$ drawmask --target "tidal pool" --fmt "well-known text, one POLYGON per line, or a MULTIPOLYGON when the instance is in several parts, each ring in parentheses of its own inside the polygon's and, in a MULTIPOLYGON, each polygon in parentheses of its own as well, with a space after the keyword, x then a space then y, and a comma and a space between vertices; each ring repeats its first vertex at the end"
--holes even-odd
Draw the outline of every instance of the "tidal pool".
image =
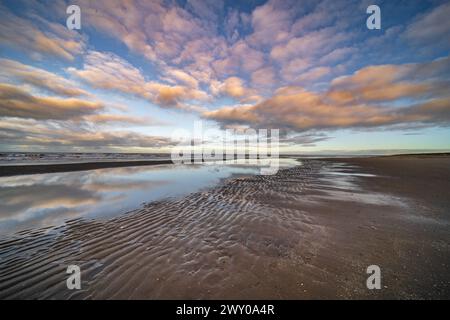
MULTIPOLYGON (((221 181, 234 175, 248 175, 259 174, 260 167, 241 164, 235 165, 217 165, 204 164, 200 165, 162 165, 113 168, 62 173, 54 173, 16 176, 0 178, 0 235, 9 234, 24 230, 57 226, 62 224, 67 220, 79 218, 87 218, 102 219, 116 216, 138 208, 145 203, 170 197, 177 197, 217 185, 221 181)), ((301 164, 293 159, 280 159, 280 167, 287 167, 301 164)))

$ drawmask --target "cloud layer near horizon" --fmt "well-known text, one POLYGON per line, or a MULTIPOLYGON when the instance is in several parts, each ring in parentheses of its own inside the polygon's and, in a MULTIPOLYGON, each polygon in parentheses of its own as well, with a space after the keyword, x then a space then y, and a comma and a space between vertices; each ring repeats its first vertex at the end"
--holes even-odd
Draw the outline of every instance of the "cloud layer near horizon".
POLYGON ((369 127, 383 127, 399 125, 416 125, 420 124, 435 125, 448 125, 450 118, 450 58, 447 57, 430 62, 417 64, 371 66, 359 70, 352 75, 337 78, 331 81, 329 90, 319 93, 312 92, 300 87, 286 87, 278 89, 274 96, 258 104, 227 107, 203 113, 203 117, 219 122, 222 126, 231 125, 247 125, 260 128, 287 128, 294 131, 302 131, 322 129, 354 128, 369 127))

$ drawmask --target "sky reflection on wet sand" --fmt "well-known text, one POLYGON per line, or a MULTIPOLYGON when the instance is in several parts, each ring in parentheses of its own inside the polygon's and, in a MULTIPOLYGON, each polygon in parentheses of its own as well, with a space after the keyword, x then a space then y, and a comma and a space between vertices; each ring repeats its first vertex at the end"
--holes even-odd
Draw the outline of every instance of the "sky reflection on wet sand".
MULTIPOLYGON (((62 173, 54 173, 5 177, 0 178, 0 235, 11 234, 22 230, 48 227, 61 225, 65 220, 79 218, 108 218, 119 215, 138 208, 145 203, 170 197, 177 197, 209 187, 216 185, 223 179, 236 175, 259 174, 259 168, 253 166, 235 165, 231 166, 207 165, 158 165, 152 166, 114 168, 62 173)), ((285 158, 280 166, 291 166, 300 163, 285 158)))

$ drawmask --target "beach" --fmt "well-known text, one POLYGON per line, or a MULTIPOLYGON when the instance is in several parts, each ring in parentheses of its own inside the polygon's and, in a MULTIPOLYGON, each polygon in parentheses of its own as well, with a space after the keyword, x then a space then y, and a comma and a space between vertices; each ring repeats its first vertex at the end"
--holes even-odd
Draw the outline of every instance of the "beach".
POLYGON ((74 218, 59 225, 28 229, 0 236, 0 298, 9 299, 268 299, 449 299, 450 293, 450 155, 406 156, 321 159, 301 159, 301 165, 282 169, 274 176, 253 175, 231 176, 210 188, 203 188, 187 194, 148 202, 136 209, 107 219, 74 218), (377 264, 381 270, 381 290, 369 290, 366 286, 366 268, 377 264), (81 267, 81 290, 68 290, 66 267, 75 264, 81 267))

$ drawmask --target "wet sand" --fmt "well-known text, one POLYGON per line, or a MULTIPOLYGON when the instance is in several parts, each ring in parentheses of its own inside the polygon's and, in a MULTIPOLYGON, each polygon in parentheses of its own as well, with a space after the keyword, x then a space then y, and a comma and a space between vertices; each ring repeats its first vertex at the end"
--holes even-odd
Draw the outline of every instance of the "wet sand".
POLYGON ((404 299, 450 299, 450 157, 423 157, 405 156, 401 158, 392 157, 315 160, 303 160, 303 166, 281 170, 275 176, 253 176, 228 180, 218 187, 179 198, 149 203, 140 209, 106 221, 73 220, 60 227, 25 231, 0 239, 0 298, 53 299, 335 299, 383 298, 404 299), (66 267, 71 264, 80 265, 82 272, 82 290, 72 292, 66 288, 66 267), (366 289, 366 267, 373 264, 380 265, 382 276, 382 290, 366 289))

